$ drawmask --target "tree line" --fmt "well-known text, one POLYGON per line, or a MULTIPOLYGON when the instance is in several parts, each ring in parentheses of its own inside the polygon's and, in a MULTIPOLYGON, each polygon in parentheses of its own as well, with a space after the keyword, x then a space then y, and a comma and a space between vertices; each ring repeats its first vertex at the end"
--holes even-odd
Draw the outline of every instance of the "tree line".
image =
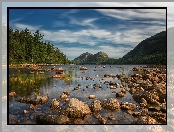
POLYGON ((70 64, 71 62, 71 61, 67 59, 66 55, 62 53, 59 49, 49 42, 43 41, 43 35, 39 33, 39 30, 37 30, 32 34, 27 28, 24 30, 18 31, 20 30, 16 29, 15 30, 10 27, 9 28, 9 64, 22 64, 26 63, 33 64, 70 64))

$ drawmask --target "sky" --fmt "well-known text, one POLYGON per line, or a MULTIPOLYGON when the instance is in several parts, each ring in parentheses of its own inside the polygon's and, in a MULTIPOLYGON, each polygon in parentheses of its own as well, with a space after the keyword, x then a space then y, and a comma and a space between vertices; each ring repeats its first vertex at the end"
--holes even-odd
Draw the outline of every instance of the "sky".
MULTIPOLYGON (((114 58, 119 58, 121 57, 134 48, 143 40, 160 32, 166 30, 166 9, 101 9, 54 9, 10 9, 9 16, 9 25, 14 29, 25 30, 23 29, 27 28, 32 32, 39 30, 44 36, 43 40, 51 42, 57 47, 71 60, 77 57, 81 54, 87 52, 94 54, 100 51, 107 53, 109 57, 114 58)), ((142 3, 132 3, 126 5, 129 7, 139 6, 140 7, 149 6, 151 4, 140 2, 142 3)), ((3 5, 2 12, 2 20, 6 25, 5 19, 7 16, 6 12, 5 3, 3 5)), ((173 13, 169 12, 168 21, 168 28, 172 27, 173 13)), ((113 7, 115 3, 120 7, 125 5, 121 2, 112 3, 106 4, 104 5, 113 7)), ((93 1, 93 6, 104 6, 103 2, 98 3, 93 1)), ((80 4, 70 3, 69 6, 81 6, 80 4)), ((44 6, 49 6, 53 7, 52 3, 43 5, 44 6)), ((159 6, 167 7, 164 4, 160 3, 159 2, 159 6)), ((63 6, 64 4, 59 2, 59 6, 63 6)), ((89 2, 85 6, 91 6, 89 2)), ((28 6, 32 6, 32 3, 29 3, 28 6)), ((154 3, 154 7, 158 6, 158 5, 154 3)), ((11 6, 15 6, 15 4, 11 4, 11 6)), ((151 7, 153 7, 152 2, 151 7)), ((34 5, 37 6, 37 3, 34 5)), ((18 7, 20 6, 18 3, 18 7)))

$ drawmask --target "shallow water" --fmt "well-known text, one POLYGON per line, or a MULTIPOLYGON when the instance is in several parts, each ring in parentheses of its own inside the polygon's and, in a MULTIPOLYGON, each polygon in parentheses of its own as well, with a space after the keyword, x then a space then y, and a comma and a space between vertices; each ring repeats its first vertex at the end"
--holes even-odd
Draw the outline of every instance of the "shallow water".
MULTIPOLYGON (((121 91, 121 88, 114 89, 106 88, 110 86, 102 83, 105 81, 111 81, 119 83, 121 81, 116 78, 105 78, 104 77, 102 81, 101 78, 105 74, 114 74, 112 75, 120 74, 124 74, 128 76, 135 73, 132 70, 133 67, 137 67, 139 66, 131 65, 110 65, 106 65, 106 68, 99 68, 98 65, 84 65, 89 69, 82 73, 82 70, 78 70, 80 66, 72 65, 66 65, 64 66, 56 66, 56 68, 62 67, 64 70, 68 70, 70 68, 75 72, 75 70, 77 75, 73 77, 72 81, 68 82, 67 82, 63 80, 52 78, 53 75, 55 75, 55 72, 45 72, 46 78, 46 79, 38 89, 41 95, 48 93, 49 97, 49 101, 45 104, 41 106, 37 106, 35 107, 35 111, 31 110, 28 109, 29 105, 30 104, 20 103, 14 100, 24 97, 27 98, 33 97, 35 90, 33 89, 28 90, 24 88, 23 90, 21 89, 17 91, 17 89, 15 90, 15 86, 9 87, 9 92, 14 90, 18 95, 9 99, 9 114, 15 115, 18 119, 13 123, 18 124, 28 124, 33 123, 33 125, 36 121, 35 116, 38 114, 58 114, 58 112, 50 111, 49 106, 50 106, 50 102, 55 98, 59 98, 63 91, 67 91, 70 92, 70 98, 76 98, 87 103, 90 106, 91 102, 97 99, 103 102, 104 99, 115 98, 116 98, 116 94, 111 92, 114 91, 118 92, 121 91), (102 88, 98 88, 94 89, 92 85, 96 83, 97 83, 101 84, 102 88), (94 94, 98 98, 92 99, 88 99, 88 98, 90 94, 94 94), (78 91, 73 89, 79 85, 77 84, 81 84, 80 88, 78 91), (23 115, 23 110, 27 110, 28 114, 23 115), (86 80, 86 77, 91 77, 94 79, 92 80, 86 80), (88 89, 86 86, 89 85, 88 89)), ((110 115, 112 115, 117 119, 113 121, 107 119, 107 124, 130 124, 137 119, 133 117, 133 116, 121 110, 114 112, 109 111, 104 109, 103 108, 101 112, 100 113, 102 117, 106 119, 110 115)), ((137 104, 135 105, 139 106, 132 98, 132 96, 128 91, 123 98, 117 99, 120 102, 126 101, 130 103, 137 104)), ((88 119, 83 123, 86 124, 99 124, 98 120, 96 119, 92 116, 92 117, 88 119)), ((21 69, 21 70, 20 74, 29 73, 30 69, 21 69)), ((10 69, 9 73, 11 74, 9 75, 16 74, 15 69, 10 69)), ((48 67, 44 67, 47 69, 51 68, 53 66, 46 66, 48 67)), ((63 103, 62 100, 61 103, 63 103)))

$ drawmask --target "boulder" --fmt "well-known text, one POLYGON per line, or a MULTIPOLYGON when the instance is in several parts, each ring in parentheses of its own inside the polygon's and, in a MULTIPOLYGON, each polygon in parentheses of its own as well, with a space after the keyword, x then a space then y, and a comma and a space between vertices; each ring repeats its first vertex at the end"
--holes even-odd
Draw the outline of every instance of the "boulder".
POLYGON ((120 105, 118 101, 116 100, 118 99, 112 98, 105 100, 102 102, 102 107, 104 107, 106 109, 112 110, 116 110, 120 109, 120 105))
POLYGON ((126 110, 132 110, 132 111, 136 109, 136 105, 131 103, 126 102, 122 102, 120 103, 121 109, 126 110))
POLYGON ((87 114, 91 114, 91 111, 87 104, 83 102, 78 100, 79 99, 73 98, 71 98, 62 105, 60 113, 64 115, 69 117, 70 118, 84 118, 87 114))
POLYGON ((53 99, 50 105, 50 109, 58 109, 59 105, 59 101, 56 97, 55 99, 53 99))
POLYGON ((94 112, 98 112, 102 110, 101 102, 98 100, 96 100, 92 102, 90 106, 91 111, 94 112))

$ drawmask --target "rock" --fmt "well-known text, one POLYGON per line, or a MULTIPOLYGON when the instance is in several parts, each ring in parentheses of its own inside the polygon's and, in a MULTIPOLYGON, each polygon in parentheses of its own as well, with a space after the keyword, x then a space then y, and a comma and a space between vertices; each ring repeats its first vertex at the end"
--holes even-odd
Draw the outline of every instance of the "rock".
POLYGON ((23 114, 27 114, 29 112, 27 110, 23 110, 23 114))
POLYGON ((141 112, 133 112, 132 115, 135 116, 141 116, 141 112))
POLYGON ((166 113, 158 112, 151 112, 149 115, 155 119, 159 122, 164 123, 162 124, 166 124, 166 113))
POLYGON ((106 119, 102 118, 102 116, 98 113, 93 115, 97 118, 95 119, 98 119, 99 123, 102 124, 106 124, 106 119))
POLYGON ((114 85, 110 86, 110 89, 116 89, 116 86, 112 86, 114 85))
POLYGON ((143 108, 141 111, 141 115, 144 116, 148 115, 148 109, 147 108, 143 108))
POLYGON ((75 89, 74 87, 74 90, 78 90, 79 88, 80 87, 76 87, 75 89))
POLYGON ((106 119, 105 119, 101 117, 102 118, 98 118, 99 123, 104 124, 106 124, 107 120, 106 122, 106 119))
POLYGON ((48 100, 49 99, 48 95, 40 96, 41 95, 36 95, 36 97, 34 98, 22 98, 15 101, 28 104, 38 105, 42 105, 45 104, 48 100))
POLYGON ((70 92, 63 91, 65 92, 62 92, 68 96, 70 95, 70 92))
POLYGON ((96 98, 96 96, 95 95, 91 95, 87 98, 92 99, 96 98))
POLYGON ((68 124, 70 121, 68 117, 64 115, 59 115, 61 116, 55 115, 37 115, 36 118, 36 124, 42 124, 40 125, 45 124, 68 124))
POLYGON ((16 96, 16 93, 14 92, 10 92, 9 95, 11 97, 16 96))
POLYGON ((70 118, 82 118, 86 115, 91 113, 91 111, 87 104, 83 102, 78 100, 79 99, 73 98, 71 98, 62 105, 60 113, 64 115, 69 117, 70 118))
POLYGON ((56 98, 52 100, 50 107, 50 109, 58 109, 59 105, 59 100, 56 98))
POLYGON ((108 116, 108 119, 111 120, 115 120, 115 117, 111 116, 108 116))
POLYGON ((120 107, 120 105, 118 101, 114 98, 109 98, 111 99, 104 100, 102 104, 102 108, 103 107, 106 109, 114 110, 118 110, 120 107))
POLYGON ((121 104, 121 109, 126 110, 132 110, 132 111, 136 109, 136 105, 131 103, 125 102, 121 102, 120 106, 121 104))
POLYGON ((93 87, 97 88, 102 86, 99 84, 95 84, 94 83, 93 87))
POLYGON ((155 124, 156 122, 157 121, 153 118, 149 116, 140 116, 137 121, 135 121, 131 124, 155 124))
POLYGON ((34 110, 35 108, 33 104, 30 104, 29 109, 34 110))
POLYGON ((76 118, 74 121, 74 124, 83 124, 84 122, 85 121, 80 118, 76 118))
POLYGON ((102 110, 101 102, 98 100, 96 100, 92 102, 90 106, 91 111, 94 112, 98 112, 102 110))
POLYGON ((126 94, 126 89, 124 88, 120 91, 124 94, 126 94))
POLYGON ((140 106, 142 107, 146 107, 147 105, 147 101, 143 98, 141 98, 141 101, 140 106))
POLYGON ((134 94, 136 91, 136 89, 134 88, 130 88, 129 92, 132 94, 134 94))
POLYGON ((62 94, 60 97, 63 101, 64 100, 67 98, 67 95, 63 93, 62 94))
POLYGON ((162 103, 160 106, 160 110, 165 113, 167 111, 166 108, 166 103, 162 103))
POLYGON ((122 92, 118 92, 117 94, 116 92, 116 97, 124 97, 124 93, 122 92))
POLYGON ((85 67, 81 67, 80 70, 87 70, 87 67, 83 66, 85 67))

